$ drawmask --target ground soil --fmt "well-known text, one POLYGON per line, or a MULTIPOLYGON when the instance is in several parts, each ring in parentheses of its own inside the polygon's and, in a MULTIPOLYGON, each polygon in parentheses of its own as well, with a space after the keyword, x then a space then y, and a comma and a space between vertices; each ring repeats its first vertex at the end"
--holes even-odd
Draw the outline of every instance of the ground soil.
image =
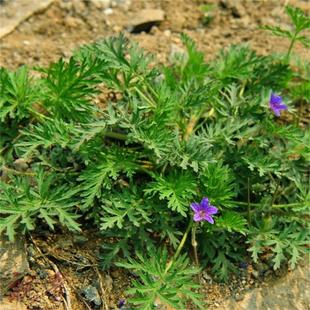
MULTIPOLYGON (((160 63, 167 63, 173 53, 182 49, 180 34, 184 32, 194 39, 198 46, 204 53, 207 60, 213 59, 220 49, 236 43, 247 43, 260 54, 275 52, 284 52, 288 47, 288 42, 284 39, 275 38, 257 28, 265 24, 273 25, 278 23, 286 28, 289 24, 284 12, 284 5, 288 3, 300 7, 309 13, 310 7, 307 1, 297 0, 284 1, 274 0, 244 1, 212 0, 124 0, 112 1, 109 10, 100 5, 100 1, 88 0, 55 0, 46 10, 32 16, 22 23, 11 33, 0 39, 0 65, 12 69, 25 64, 32 66, 45 66, 61 57, 68 58, 74 49, 81 45, 123 32, 129 37, 137 42, 148 51, 154 54, 160 63), (136 14, 143 9, 163 9, 166 19, 147 33, 130 34, 127 30, 136 14), (207 3, 215 4, 211 22, 204 26, 201 5, 207 3)), ((109 308, 116 308, 119 301, 125 297, 124 292, 132 280, 132 275, 117 269, 98 274, 98 262, 96 258, 103 240, 98 237, 94 238, 95 232, 85 232, 86 242, 76 241, 75 236, 58 234, 52 235, 48 233, 35 236, 29 242, 28 251, 31 268, 31 273, 11 289, 11 298, 20 300, 33 310, 65 309, 62 298, 65 286, 70 291, 72 310, 91 309, 93 305, 86 301, 81 294, 81 290, 89 285, 97 285, 99 293, 106 302, 109 308)), ((229 295, 237 296, 254 286, 261 285, 275 275, 272 271, 266 272, 264 277, 258 280, 251 265, 240 269, 241 277, 232 280, 229 285, 212 283, 208 277, 202 280, 204 294, 208 303, 216 306, 229 295)), ((298 44, 294 52, 302 57, 310 59, 306 50, 298 44)), ((0 8, 8 2, 4 0, 0 8)))
MULTIPOLYGON (((288 20, 284 13, 284 2, 299 6, 309 12, 310 8, 307 1, 297 0, 284 1, 274 0, 243 1, 213 0, 207 2, 216 5, 212 13, 214 17, 208 26, 203 26, 203 14, 200 8, 207 1, 200 0, 133 0, 129 1, 124 0, 112 1, 116 6, 109 12, 95 5, 98 1, 69 0, 71 1, 57 0, 46 10, 29 18, 14 31, 0 40, 0 66, 15 68, 23 64, 32 65, 47 65, 61 57, 67 57, 79 46, 123 31, 147 50, 156 55, 158 61, 167 61, 174 50, 181 48, 180 33, 185 32, 194 39, 200 49, 204 51, 207 59, 212 59, 220 49, 236 43, 247 43, 260 54, 285 51, 289 45, 285 39, 273 37, 257 28, 265 24, 273 25, 277 24, 288 26, 288 20), (147 8, 163 9, 166 18, 158 27, 154 27, 150 33, 128 34, 126 30, 134 17, 140 10, 147 8)), ((295 51, 301 56, 310 58, 306 50, 298 45, 295 51)))

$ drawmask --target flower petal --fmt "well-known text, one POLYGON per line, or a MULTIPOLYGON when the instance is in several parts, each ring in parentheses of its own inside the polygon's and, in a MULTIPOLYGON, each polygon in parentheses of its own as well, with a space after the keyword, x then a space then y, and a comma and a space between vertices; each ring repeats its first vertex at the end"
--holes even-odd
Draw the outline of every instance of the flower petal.
POLYGON ((275 115, 279 117, 280 115, 280 110, 276 108, 273 108, 273 111, 275 115))
POLYGON ((287 105, 283 104, 279 104, 277 107, 277 109, 282 110, 287 110, 288 109, 287 105))
POLYGON ((193 203, 190 205, 191 207, 194 212, 199 212, 201 209, 200 205, 197 203, 193 203))
POLYGON ((213 217, 207 214, 204 215, 204 220, 208 221, 209 223, 214 224, 214 219, 212 218, 213 217))
POLYGON ((205 209, 205 210, 208 215, 212 215, 218 213, 218 209, 215 207, 211 205, 209 206, 205 209))
POLYGON ((282 97, 277 95, 273 93, 272 93, 270 97, 270 104, 278 104, 282 103, 282 97))
POLYGON ((203 210, 205 210, 209 205, 209 199, 206 197, 204 197, 201 201, 200 205, 203 210))
POLYGON ((204 219, 201 215, 200 213, 195 213, 193 218, 195 222, 202 221, 204 219))

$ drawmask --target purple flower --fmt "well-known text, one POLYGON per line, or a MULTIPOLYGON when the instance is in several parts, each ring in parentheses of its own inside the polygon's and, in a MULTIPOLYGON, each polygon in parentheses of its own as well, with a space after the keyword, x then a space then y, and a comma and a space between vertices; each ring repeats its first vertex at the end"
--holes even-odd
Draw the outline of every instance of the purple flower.
POLYGON ((124 299, 120 299, 119 303, 118 304, 118 308, 121 309, 125 304, 126 303, 124 299))
POLYGON ((195 222, 202 221, 207 221, 212 224, 214 224, 214 219, 213 221, 212 215, 216 214, 218 211, 218 209, 210 204, 208 198, 206 197, 204 198, 203 198, 200 204, 196 203, 192 203, 191 206, 191 207, 195 214, 194 213, 194 218, 193 218, 195 222))
POLYGON ((273 93, 272 92, 270 97, 269 104, 269 105, 271 109, 272 109, 276 116, 280 116, 281 111, 283 110, 287 110, 289 108, 283 103, 282 98, 282 97, 277 95, 273 93))

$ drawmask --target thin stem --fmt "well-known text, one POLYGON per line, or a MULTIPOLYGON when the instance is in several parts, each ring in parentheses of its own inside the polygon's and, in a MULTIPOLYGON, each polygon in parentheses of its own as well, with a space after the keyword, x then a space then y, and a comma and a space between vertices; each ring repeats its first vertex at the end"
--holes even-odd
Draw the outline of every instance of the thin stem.
POLYGON ((144 99, 149 103, 151 107, 155 108, 156 107, 156 103, 155 103, 142 92, 139 88, 135 87, 136 92, 144 99))
MULTIPOLYGON (((281 208, 292 207, 296 207, 301 205, 304 203, 292 203, 290 204, 281 204, 273 205, 273 208, 281 208)), ((240 206, 248 206, 248 202, 233 201, 233 203, 234 203, 240 206)), ((265 205, 261 203, 250 203, 250 206, 255 207, 262 207, 265 205)))
POLYGON ((196 236, 197 224, 194 224, 192 228, 192 244, 194 252, 194 255, 195 263, 198 267, 199 266, 199 262, 198 258, 197 249, 198 244, 196 240, 196 236))
MULTIPOLYGON (((196 237, 197 223, 194 223, 193 227, 192 228, 192 238, 191 242, 193 247, 194 256, 195 264, 198 268, 199 266, 199 262, 197 250, 198 242, 197 244, 196 237)), ((198 272, 198 279, 200 283, 202 281, 200 272, 199 274, 198 272)))
POLYGON ((191 219, 186 230, 178 247, 173 257, 167 265, 166 269, 165 270, 165 275, 168 272, 172 265, 175 260, 176 260, 180 253, 187 239, 188 235, 193 223, 191 219))
POLYGON ((285 58, 287 62, 289 62, 291 53, 296 40, 297 35, 298 33, 296 32, 293 37, 290 44, 288 51, 286 55, 286 58, 285 58))
POLYGON ((3 171, 10 173, 14 175, 20 175, 31 176, 35 176, 35 173, 31 172, 26 172, 20 171, 4 166, 2 168, 3 171))
POLYGON ((115 132, 109 131, 111 132, 105 132, 104 136, 105 135, 107 137, 114 138, 116 139, 125 141, 127 139, 127 135, 125 134, 115 132))

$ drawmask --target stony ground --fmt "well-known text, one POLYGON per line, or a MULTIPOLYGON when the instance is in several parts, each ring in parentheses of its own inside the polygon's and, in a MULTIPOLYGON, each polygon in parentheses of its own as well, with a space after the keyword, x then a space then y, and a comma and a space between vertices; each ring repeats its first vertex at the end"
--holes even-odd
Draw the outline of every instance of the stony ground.
MULTIPOLYGON (((159 63, 167 63, 174 53, 183 49, 179 35, 183 32, 192 37, 208 59, 214 58, 219 49, 224 48, 234 43, 247 43, 259 53, 282 52, 287 49, 289 43, 281 39, 275 39, 257 28, 263 24, 288 26, 288 21, 284 14, 284 5, 288 3, 300 7, 309 12, 310 8, 308 1, 296 0, 283 1, 275 0, 239 0, 113 0, 0 0, 0 29, 4 29, 8 24, 18 18, 18 22, 14 24, 9 33, 0 30, 0 65, 14 69, 24 64, 31 65, 47 65, 61 57, 69 57, 74 49, 83 44, 122 32, 155 55, 159 63), (213 5, 210 22, 206 25, 201 6, 207 3, 213 5), (37 11, 37 7, 41 1, 46 3, 37 11)), ((16 244, 7 251, 4 240, 0 241, 0 276, 11 276, 8 297, 0 305, 0 310, 26 309, 37 310, 69 309, 71 303, 71 310, 98 309, 117 309, 119 301, 125 297, 124 292, 132 280, 130 275, 116 268, 105 273, 101 273, 96 258, 103 240, 92 231, 85 232, 83 236, 77 236, 58 233, 54 235, 42 228, 40 234, 16 244)), ((287 269, 273 272, 266 262, 259 264, 240 268, 240 277, 234 279, 228 284, 215 284, 205 270, 202 278, 203 290, 206 300, 212 309, 283 310, 306 310, 310 301, 310 297, 306 294, 308 265, 286 276, 287 269)), ((301 57, 310 59, 309 55, 303 47, 297 45, 296 52, 301 57)))
MULTIPOLYGON (((274 38, 257 28, 265 24, 273 25, 278 24, 288 27, 288 21, 284 13, 284 2, 299 6, 309 12, 310 8, 308 1, 298 0, 283 1, 279 0, 239 0, 190 0, 113 0, 54 0, 49 7, 42 12, 32 16, 18 26, 14 31, 0 39, 0 65, 11 68, 15 68, 26 63, 30 65, 47 65, 50 61, 54 61, 61 57, 68 57, 74 48, 79 46, 123 31, 149 51, 156 55, 159 61, 167 61, 172 53, 182 47, 180 40, 180 33, 184 32, 191 36, 196 42, 200 49, 204 51, 207 59, 212 59, 219 49, 234 43, 247 43, 260 53, 280 52, 287 50, 288 44, 286 40, 274 38), (149 10, 143 14, 151 21, 159 17, 151 9, 161 10, 164 16, 163 20, 148 32, 142 32, 135 34, 127 33, 133 22, 139 23, 139 13, 143 9, 149 10), (211 14, 213 18, 206 27, 203 22, 204 15, 200 7, 206 3, 214 4, 211 14)), ((4 27, 5 21, 12 19, 18 7, 15 6, 13 12, 8 9, 4 9, 8 0, 1 0, 5 2, 0 9, 0 21, 4 27)), ((298 45, 297 50, 299 55, 310 58, 305 49, 298 45)), ((10 0, 19 3, 30 0, 10 0)), ((32 1, 37 3, 43 0, 32 1)))

